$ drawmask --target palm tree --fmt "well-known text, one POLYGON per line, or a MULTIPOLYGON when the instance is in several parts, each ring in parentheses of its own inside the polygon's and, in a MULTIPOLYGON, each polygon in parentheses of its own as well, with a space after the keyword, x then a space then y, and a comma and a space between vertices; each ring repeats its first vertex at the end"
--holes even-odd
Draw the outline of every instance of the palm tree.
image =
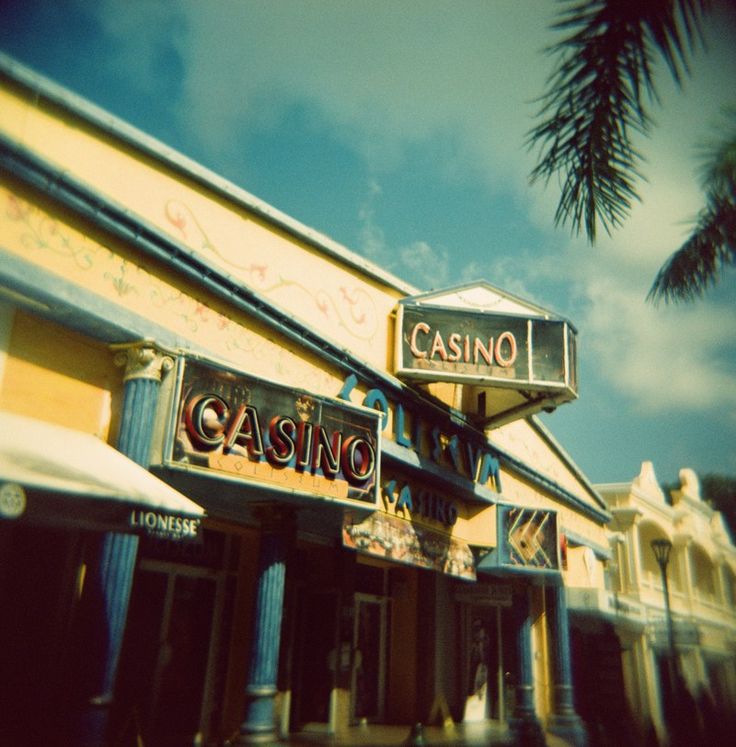
MULTIPOLYGON (((623 223, 638 196, 635 186, 642 157, 632 144, 632 136, 649 133, 652 122, 647 106, 658 101, 652 66, 657 57, 662 57, 678 85, 689 71, 689 57, 702 40, 703 20, 711 8, 711 0, 562 0, 562 9, 553 28, 566 32, 566 36, 547 50, 557 59, 536 117, 541 120, 528 134, 528 146, 542 146, 539 160, 531 175, 532 182, 561 174, 562 190, 555 216, 555 224, 570 222, 575 234, 584 229, 589 241, 594 244, 599 221, 608 234, 623 223)), ((690 300, 716 282, 724 266, 736 262, 736 131, 708 151, 703 175, 707 201, 689 238, 661 269, 647 297, 652 301, 690 300)))

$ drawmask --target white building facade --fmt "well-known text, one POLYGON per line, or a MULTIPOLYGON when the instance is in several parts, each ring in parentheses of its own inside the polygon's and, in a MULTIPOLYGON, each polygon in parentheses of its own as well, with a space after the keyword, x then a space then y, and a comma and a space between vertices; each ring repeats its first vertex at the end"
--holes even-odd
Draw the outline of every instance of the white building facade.
MULTIPOLYGON (((680 470, 680 485, 667 496, 658 482, 652 463, 645 460, 638 475, 629 482, 596 485, 613 516, 610 526, 611 558, 605 570, 605 590, 588 609, 597 608, 601 618, 615 631, 621 649, 621 670, 628 709, 638 733, 647 734, 655 730, 661 744, 673 740, 674 718, 688 719, 687 730, 714 736, 728 729, 736 712, 736 550, 721 515, 703 500, 697 475, 690 469, 680 470), (680 708, 671 707, 669 681, 674 676, 684 687, 680 708), (653 550, 653 541, 670 550, 664 571, 653 550)), ((571 610, 585 608, 583 596, 572 589, 571 610)))

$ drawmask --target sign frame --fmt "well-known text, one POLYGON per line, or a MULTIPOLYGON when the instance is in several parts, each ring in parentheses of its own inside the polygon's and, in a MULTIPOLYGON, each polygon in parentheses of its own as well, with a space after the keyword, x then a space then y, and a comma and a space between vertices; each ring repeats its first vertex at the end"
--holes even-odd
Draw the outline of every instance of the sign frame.
POLYGON ((395 372, 400 378, 427 382, 442 381, 529 391, 548 392, 558 397, 573 399, 577 397, 576 330, 568 320, 553 315, 521 314, 464 308, 404 299, 399 302, 396 314, 395 333, 395 372), (546 327, 560 329, 562 372, 555 379, 535 375, 535 368, 540 368, 534 357, 537 332, 546 327), (418 338, 415 326, 408 339, 405 323, 417 315, 436 324, 423 323, 421 343, 426 346, 433 334, 443 333, 435 346, 439 348, 439 362, 425 349, 418 352, 425 354, 422 358, 413 357, 409 352, 418 338), (463 333, 447 328, 440 330, 438 323, 447 324, 448 318, 456 320, 459 327, 468 330, 491 327, 493 332, 502 331, 500 336, 463 333), (514 344, 516 353, 513 361, 520 360, 527 375, 513 376, 509 362, 514 344), (524 337, 519 342, 510 331, 504 338, 504 326, 523 331, 524 337), (482 360, 491 372, 481 374, 482 366, 465 359, 482 360), (495 339, 495 346, 490 345, 489 338, 495 339))
POLYGON ((240 371, 225 363, 189 355, 178 355, 169 383, 170 395, 159 409, 160 417, 165 420, 159 436, 160 449, 151 464, 182 473, 203 476, 208 479, 219 480, 242 487, 244 504, 252 501, 252 494, 257 492, 259 500, 285 498, 327 503, 368 511, 375 511, 380 505, 381 413, 374 409, 271 381, 240 371), (312 444, 310 453, 322 456, 319 463, 312 460, 296 469, 299 454, 294 453, 287 463, 276 450, 296 445, 297 419, 312 425, 311 429, 304 428, 312 444), (334 446, 338 441, 335 429, 330 434, 321 417, 346 426, 350 431, 350 438, 340 433, 336 474, 327 474, 324 460, 329 459, 330 443, 334 446), (198 373, 210 377, 221 393, 186 391, 198 373), (247 421, 260 443, 259 449, 251 450, 236 440, 247 421), (208 418, 212 424, 212 414, 184 412, 198 396, 200 410, 212 405, 219 414, 213 430, 204 422, 208 418), (359 469, 371 456, 359 440, 372 445, 373 468, 367 481, 360 481, 359 469), (251 412, 244 416, 246 401, 233 400, 232 391, 238 391, 247 398, 257 392, 258 404, 248 408, 251 412), (288 399, 294 404, 294 413, 271 411, 264 403, 282 402, 288 399), (192 442, 192 428, 202 430, 202 444, 192 442), (352 464, 355 468, 351 483, 345 475, 345 464, 352 464), (226 436, 232 436, 229 453, 224 447, 226 436), (196 426, 186 420, 199 417, 196 426))
POLYGON ((560 583, 562 576, 559 536, 560 529, 558 512, 554 509, 501 503, 497 503, 497 545, 484 555, 477 565, 477 571, 505 575, 522 575, 541 582, 560 583))

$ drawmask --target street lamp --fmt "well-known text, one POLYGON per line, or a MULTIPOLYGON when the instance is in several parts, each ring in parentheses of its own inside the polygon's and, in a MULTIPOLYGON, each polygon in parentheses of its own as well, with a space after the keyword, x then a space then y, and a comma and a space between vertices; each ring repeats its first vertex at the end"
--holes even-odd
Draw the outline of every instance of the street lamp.
POLYGON ((672 542, 665 538, 658 538, 652 540, 650 544, 661 572, 665 605, 669 650, 669 670, 671 691, 674 692, 675 685, 676 663, 676 657, 672 619, 670 605, 670 601, 667 574, 667 568, 669 561, 672 548, 672 542))

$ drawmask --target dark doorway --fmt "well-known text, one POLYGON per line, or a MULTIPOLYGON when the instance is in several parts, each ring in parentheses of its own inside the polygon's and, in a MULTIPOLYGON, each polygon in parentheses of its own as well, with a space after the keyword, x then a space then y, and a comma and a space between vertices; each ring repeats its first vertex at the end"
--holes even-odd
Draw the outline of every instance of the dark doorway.
POLYGON ((215 602, 215 580, 184 570, 180 572, 139 571, 132 595, 118 687, 119 708, 116 720, 116 733, 123 737, 141 737, 144 743, 164 747, 190 747, 201 730, 203 695, 211 646, 213 613, 215 602))
POLYGON ((329 722, 330 695, 333 687, 334 673, 330 668, 330 654, 337 645, 338 595, 336 591, 323 591, 304 588, 299 591, 296 602, 295 619, 296 624, 294 654, 294 687, 290 720, 293 729, 298 730, 309 724, 325 724, 329 722))
POLYGON ((572 626, 571 634, 575 710, 586 723, 592 745, 605 745, 631 742, 637 740, 637 730, 626 700, 621 647, 618 637, 610 624, 604 624, 590 631, 583 631, 572 626))

